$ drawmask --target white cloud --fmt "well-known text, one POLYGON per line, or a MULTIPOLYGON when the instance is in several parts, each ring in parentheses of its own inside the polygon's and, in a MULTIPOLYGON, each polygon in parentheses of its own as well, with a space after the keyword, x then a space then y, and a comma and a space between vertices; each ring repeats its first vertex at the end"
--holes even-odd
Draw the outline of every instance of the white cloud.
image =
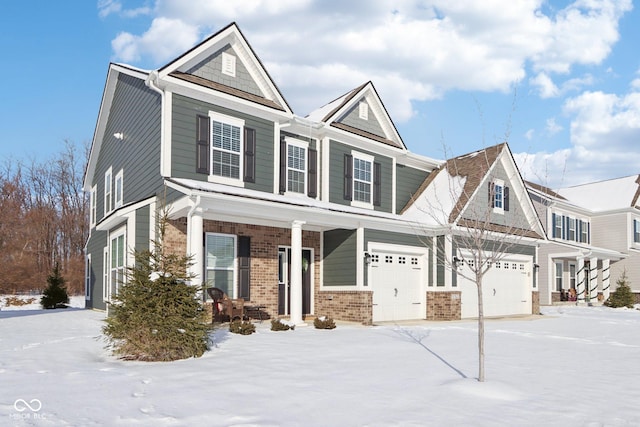
POLYGON ((554 135, 564 129, 561 125, 557 124, 555 118, 550 118, 546 120, 545 132, 546 131, 548 135, 554 135))
POLYGON ((122 6, 120 2, 116 0, 99 0, 97 5, 99 12, 99 17, 104 18, 111 14, 121 12, 122 6))
POLYGON ((533 139, 535 133, 534 129, 528 129, 524 135, 525 138, 530 141, 531 140, 533 139))
MULTIPOLYGON (((141 35, 121 33, 112 42, 115 58, 149 68, 158 66, 185 51, 208 33, 218 30, 232 21, 236 21, 262 60, 269 63, 269 72, 290 101, 295 111, 302 114, 369 80, 373 80, 393 118, 399 122, 413 117, 411 101, 436 99, 448 90, 469 90, 510 92, 513 84, 526 78, 529 63, 540 73, 531 80, 546 97, 563 90, 552 83, 549 73, 568 70, 573 64, 591 64, 601 62, 618 38, 618 19, 632 6, 629 0, 599 2, 580 0, 557 12, 542 13, 543 0, 508 2, 497 0, 478 1, 406 0, 392 3, 355 0, 347 2, 335 0, 247 0, 240 2, 224 0, 158 0, 144 12, 152 11, 155 17, 149 29, 141 35), (324 77, 319 70, 330 72, 324 77)), ((102 0, 99 13, 134 14, 137 9, 123 12, 119 0, 102 0)))
POLYGON ((153 20, 150 28, 141 36, 136 36, 126 32, 120 33, 112 42, 112 47, 117 58, 127 62, 135 62, 140 60, 143 55, 150 55, 157 64, 172 59, 176 52, 185 51, 194 45, 199 39, 199 32, 197 27, 185 23, 179 20, 163 18, 157 18, 153 20))
POLYGON ((546 72, 540 72, 534 77, 530 79, 530 84, 535 87, 538 87, 540 97, 544 99, 549 98, 557 97, 560 93, 559 89, 553 82, 546 72))

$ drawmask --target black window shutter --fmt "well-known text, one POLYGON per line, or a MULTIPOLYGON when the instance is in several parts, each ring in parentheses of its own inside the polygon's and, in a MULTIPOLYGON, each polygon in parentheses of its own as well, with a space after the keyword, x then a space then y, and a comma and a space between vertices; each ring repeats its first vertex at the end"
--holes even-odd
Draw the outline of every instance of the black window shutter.
POLYGON ((307 163, 308 161, 307 181, 308 179, 307 188, 307 193, 309 197, 313 198, 317 198, 317 150, 309 148, 308 151, 308 156, 307 163))
POLYGON ((504 211, 509 211, 509 187, 506 187, 506 185, 503 189, 503 203, 504 211))
POLYGON ((582 230, 583 224, 582 220, 577 220, 577 226, 576 241, 578 242, 582 242, 582 230))
POLYGON ((198 115, 197 117, 196 130, 196 172, 198 173, 209 174, 210 156, 209 152, 210 148, 210 117, 198 115))
POLYGON ((552 237, 555 238, 559 236, 557 236, 556 221, 556 214, 554 213, 552 213, 552 237))
POLYGON ((250 298, 250 236, 238 236, 238 263, 239 283, 238 287, 239 293, 238 297, 248 301, 250 298))
POLYGON ((494 208, 495 206, 494 186, 494 184, 493 182, 489 182, 488 185, 488 201, 491 208, 494 208))
POLYGON ((374 163, 373 178, 373 203, 376 207, 381 205, 381 163, 374 163))
POLYGON ((349 154, 345 154, 344 157, 344 200, 352 200, 353 186, 353 156, 349 154))
POLYGON ((254 129, 246 128, 244 130, 244 145, 245 143, 244 152, 244 182, 255 183, 256 165, 255 166, 256 136, 256 132, 254 129))
POLYGON ((281 194, 285 193, 287 189, 287 145, 284 137, 281 137, 280 142, 280 159, 279 190, 281 194))

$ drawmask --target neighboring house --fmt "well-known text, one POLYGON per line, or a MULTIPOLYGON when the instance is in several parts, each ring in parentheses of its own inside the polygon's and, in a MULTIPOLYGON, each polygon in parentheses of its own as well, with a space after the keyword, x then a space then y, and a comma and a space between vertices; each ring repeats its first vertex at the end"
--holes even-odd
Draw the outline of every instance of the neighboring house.
MULTIPOLYGON (((608 298, 611 288, 611 282, 616 276, 611 274, 614 265, 618 264, 626 255, 618 250, 622 245, 612 247, 600 237, 609 232, 593 210, 583 204, 584 200, 577 200, 571 196, 579 193, 570 189, 554 191, 539 184, 527 182, 529 194, 545 229, 548 241, 539 248, 539 274, 540 304, 547 305, 563 301, 587 302, 591 303, 608 298)), ((592 197, 597 200, 598 196, 594 193, 592 197)))
MULTIPOLYGON (((371 82, 363 84, 304 118, 295 115, 237 26, 233 23, 158 70, 146 71, 124 65, 110 64, 83 188, 90 193, 90 236, 86 244, 87 262, 86 293, 87 307, 105 310, 125 277, 126 267, 133 264, 133 250, 149 249, 154 236, 158 209, 166 204, 171 216, 165 244, 172 250, 193 255, 192 283, 223 289, 230 297, 246 299, 246 305, 261 306, 270 317, 287 316, 299 324, 306 315, 322 315, 369 324, 375 321, 434 318, 460 318, 435 314, 434 293, 454 289, 451 270, 434 255, 434 224, 416 228, 421 219, 400 214, 443 162, 409 153, 371 82)), ((505 145, 497 163, 515 167, 505 145)), ((515 215, 521 204, 528 213, 530 201, 519 197, 511 205, 515 215)), ((513 180, 512 169, 502 178, 505 186, 513 180)), ((528 250, 524 260, 530 267, 535 253, 528 250)), ((529 294, 532 284, 521 282, 529 294)))
POLYGON ((438 262, 434 264, 437 279, 429 287, 427 316, 431 319, 471 318, 478 316, 477 287, 472 272, 475 263, 488 264, 488 269, 483 278, 484 302, 484 316, 496 316, 538 313, 539 304, 535 270, 538 243, 544 238, 544 232, 527 192, 508 145, 504 143, 451 159, 429 175, 410 204, 403 211, 403 217, 432 228, 435 235, 432 248, 438 262))

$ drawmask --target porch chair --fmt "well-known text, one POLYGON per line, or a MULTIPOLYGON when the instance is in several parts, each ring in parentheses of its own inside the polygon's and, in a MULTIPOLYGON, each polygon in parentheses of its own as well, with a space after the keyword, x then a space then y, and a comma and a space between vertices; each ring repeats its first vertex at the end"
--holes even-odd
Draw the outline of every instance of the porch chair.
POLYGON ((224 291, 218 288, 208 288, 207 292, 213 301, 212 304, 212 322, 232 321, 236 319, 242 319, 244 315, 244 299, 231 299, 226 295, 224 291))

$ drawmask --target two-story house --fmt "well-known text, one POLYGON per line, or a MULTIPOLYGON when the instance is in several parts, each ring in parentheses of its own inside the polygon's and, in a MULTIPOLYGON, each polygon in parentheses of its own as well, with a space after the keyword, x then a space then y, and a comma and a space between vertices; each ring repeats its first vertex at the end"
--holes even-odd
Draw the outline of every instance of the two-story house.
MULTIPOLYGON (((615 272, 616 266, 621 264, 626 256, 625 251, 620 251, 629 243, 611 244, 618 241, 619 236, 609 241, 603 237, 619 228, 626 228, 629 221, 607 216, 612 220, 608 225, 604 223, 600 214, 594 210, 595 204, 587 199, 599 200, 596 192, 583 192, 577 187, 554 191, 542 185, 527 182, 529 193, 547 234, 547 241, 539 248, 539 284, 541 304, 548 305, 563 301, 571 301, 589 303, 606 300, 610 294, 612 282, 617 276, 615 272)), ((612 202, 617 205, 621 203, 617 196, 616 192, 612 192, 603 206, 612 202)))
MULTIPOLYGON (((307 315, 323 315, 370 324, 375 321, 434 318, 429 290, 451 291, 454 273, 436 254, 437 226, 415 215, 404 215, 405 207, 424 193, 431 173, 443 163, 408 151, 371 81, 352 90, 305 117, 295 115, 238 27, 233 23, 163 67, 150 71, 119 64, 110 64, 83 188, 90 193, 90 235, 87 246, 86 307, 105 310, 124 279, 126 267, 133 264, 133 250, 148 249, 156 234, 157 209, 166 205, 171 217, 165 244, 175 251, 193 256, 192 283, 222 289, 229 297, 246 299, 247 304, 261 306, 271 317, 288 316, 298 324, 307 315)), ((530 294, 532 283, 521 283, 530 294)), ((530 203, 518 196, 517 203, 530 203)), ((455 313, 447 318, 461 318, 455 313)))

